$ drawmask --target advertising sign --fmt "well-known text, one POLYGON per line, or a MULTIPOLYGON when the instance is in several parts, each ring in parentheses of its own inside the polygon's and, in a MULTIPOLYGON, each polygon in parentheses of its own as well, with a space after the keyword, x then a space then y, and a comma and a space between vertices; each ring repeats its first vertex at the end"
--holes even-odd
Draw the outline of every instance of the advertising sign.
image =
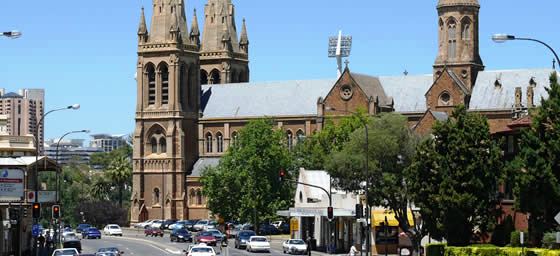
MULTIPOLYGON (((37 191, 39 192, 38 201, 40 203, 54 203, 57 201, 56 198, 56 191, 37 191)), ((35 192, 33 191, 29 191, 28 194, 28 201, 30 202, 34 202, 35 200, 35 192)))
POLYGON ((24 192, 24 171, 20 169, 0 169, 0 201, 19 201, 23 199, 25 195, 24 192))

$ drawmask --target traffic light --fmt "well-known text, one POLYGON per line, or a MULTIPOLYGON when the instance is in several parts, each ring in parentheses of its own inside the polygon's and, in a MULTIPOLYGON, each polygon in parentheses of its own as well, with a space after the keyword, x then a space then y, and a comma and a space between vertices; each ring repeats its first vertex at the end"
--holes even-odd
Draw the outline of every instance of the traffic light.
POLYGON ((331 221, 334 219, 334 211, 333 207, 328 207, 327 210, 327 216, 330 222, 331 221))
POLYGON ((60 217, 60 205, 53 205, 52 208, 52 218, 55 219, 59 219, 60 217))
POLYGON ((363 205, 361 204, 356 204, 355 213, 355 217, 358 219, 363 217, 363 205))
POLYGON ((23 207, 22 210, 22 214, 24 218, 27 218, 28 216, 28 209, 25 207, 23 207))
POLYGON ((15 208, 9 208, 9 216, 10 220, 16 221, 19 220, 19 209, 15 208))
POLYGON ((39 219, 41 216, 41 208, 40 203, 33 203, 32 208, 32 217, 35 219, 39 219))
POLYGON ((284 181, 285 175, 286 175, 285 170, 281 169, 279 173, 279 181, 282 182, 284 181))

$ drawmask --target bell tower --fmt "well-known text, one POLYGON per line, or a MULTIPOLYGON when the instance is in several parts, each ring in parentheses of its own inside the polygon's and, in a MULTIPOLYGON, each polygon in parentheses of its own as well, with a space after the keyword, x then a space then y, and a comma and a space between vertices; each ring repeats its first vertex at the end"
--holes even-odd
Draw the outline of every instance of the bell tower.
POLYGON ((249 41, 245 21, 243 19, 243 24, 242 31, 238 38, 237 29, 235 19, 235 7, 230 0, 209 0, 205 7, 203 35, 201 45, 200 57, 201 69, 201 84, 214 84, 237 83, 249 82, 249 62, 248 58, 249 52, 249 41))
POLYGON ((151 22, 150 28, 147 27, 143 7, 141 13, 138 34, 137 87, 136 122, 134 136, 133 163, 133 189, 131 213, 131 222, 139 222, 148 219, 188 219, 188 204, 186 194, 186 178, 198 156, 198 130, 197 126, 200 108, 200 65, 198 47, 195 37, 191 36, 187 28, 184 0, 153 0, 151 22))
POLYGON ((439 0, 437 7, 439 19, 438 21, 439 41, 438 54, 434 66, 434 75, 437 79, 445 67, 459 77, 467 88, 471 91, 475 83, 478 72, 484 70, 484 66, 479 53, 479 13, 480 5, 478 0, 439 0))

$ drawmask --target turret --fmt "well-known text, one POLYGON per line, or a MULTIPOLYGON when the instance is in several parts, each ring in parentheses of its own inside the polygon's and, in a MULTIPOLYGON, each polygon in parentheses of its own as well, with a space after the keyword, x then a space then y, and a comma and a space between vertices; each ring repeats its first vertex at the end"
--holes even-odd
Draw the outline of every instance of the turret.
POLYGON ((240 41, 239 43, 241 51, 242 51, 246 54, 250 53, 249 52, 249 41, 246 26, 246 20, 244 19, 243 18, 242 29, 240 36, 240 41))
POLYGON ((144 8, 142 7, 141 11, 141 15, 140 20, 138 31, 138 39, 139 43, 144 43, 147 41, 148 37, 148 32, 146 24, 145 16, 144 12, 144 8))
POLYGON ((200 31, 197 18, 196 9, 194 9, 194 11, 192 25, 190 34, 190 38, 191 44, 196 45, 200 48, 200 31))

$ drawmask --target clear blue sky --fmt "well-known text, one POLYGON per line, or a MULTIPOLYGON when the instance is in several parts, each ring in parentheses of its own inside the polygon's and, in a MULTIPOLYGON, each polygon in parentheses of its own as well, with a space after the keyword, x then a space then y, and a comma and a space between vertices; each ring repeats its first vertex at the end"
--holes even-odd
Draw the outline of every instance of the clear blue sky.
MULTIPOLYGON (((150 6, 152 0, 100 0, 92 1, 59 0, 55 1, 3 1, 0 19, 0 31, 19 30, 25 34, 18 40, 0 38, 0 87, 15 91, 19 88, 46 88, 46 110, 79 102, 82 106, 81 110, 55 113, 47 118, 46 138, 56 137, 70 130, 90 129, 94 133, 124 134, 133 132, 136 88, 134 79, 136 55, 137 29, 141 5, 150 6)), ((437 23, 436 0, 372 1, 368 0, 335 1, 331 0, 235 0, 239 29, 242 17, 246 17, 250 41, 251 81, 333 78, 336 74, 336 62, 327 58, 327 38, 341 29, 354 38, 350 67, 355 72, 377 75, 399 75, 406 69, 411 74, 431 73, 437 45, 437 23)), ((525 1, 481 0, 480 31, 481 54, 487 70, 550 67, 553 56, 542 46, 528 42, 509 42, 505 44, 495 44, 489 39, 493 33, 501 32, 537 38, 547 42, 560 51, 560 36, 558 32, 560 1, 554 0, 525 1)), ((187 4, 188 22, 190 27, 193 8, 197 8, 201 14, 206 0, 189 0, 187 4)), ((147 18, 151 17, 151 8, 147 8, 147 18)))

